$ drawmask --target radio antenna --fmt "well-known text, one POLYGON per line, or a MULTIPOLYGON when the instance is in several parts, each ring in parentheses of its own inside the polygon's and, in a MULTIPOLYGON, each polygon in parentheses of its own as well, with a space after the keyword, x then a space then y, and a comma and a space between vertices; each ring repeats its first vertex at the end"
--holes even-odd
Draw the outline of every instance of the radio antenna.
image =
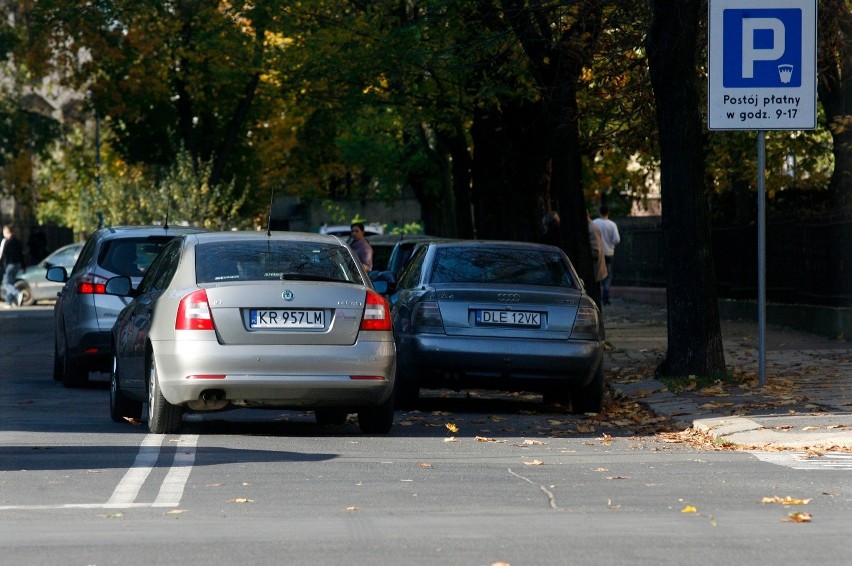
POLYGON ((272 212, 274 197, 274 188, 271 192, 269 210, 267 224, 267 236, 270 237, 271 235, 271 222, 272 212))
POLYGON ((171 197, 170 199, 171 187, 171 183, 167 188, 167 206, 164 227, 164 229, 167 230, 169 229, 169 223, 170 205, 171 197))

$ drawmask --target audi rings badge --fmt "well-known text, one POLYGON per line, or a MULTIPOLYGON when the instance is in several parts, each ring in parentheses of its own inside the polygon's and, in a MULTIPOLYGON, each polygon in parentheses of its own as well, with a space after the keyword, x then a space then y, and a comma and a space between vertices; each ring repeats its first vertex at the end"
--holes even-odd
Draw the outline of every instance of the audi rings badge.
POLYGON ((497 296, 497 300, 501 302, 516 303, 520 301, 520 295, 515 293, 499 293, 497 296))

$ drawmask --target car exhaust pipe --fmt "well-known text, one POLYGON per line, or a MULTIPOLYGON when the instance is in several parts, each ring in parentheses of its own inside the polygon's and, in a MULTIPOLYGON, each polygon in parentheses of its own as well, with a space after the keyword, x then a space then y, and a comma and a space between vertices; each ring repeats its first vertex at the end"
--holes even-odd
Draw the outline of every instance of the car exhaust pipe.
POLYGON ((225 392, 221 390, 215 389, 206 390, 201 393, 201 399, 206 403, 214 402, 224 400, 225 392))
POLYGON ((227 406, 229 402, 225 397, 225 391, 218 389, 209 389, 201 392, 198 400, 190 401, 187 404, 188 408, 197 411, 211 411, 223 409, 227 406))

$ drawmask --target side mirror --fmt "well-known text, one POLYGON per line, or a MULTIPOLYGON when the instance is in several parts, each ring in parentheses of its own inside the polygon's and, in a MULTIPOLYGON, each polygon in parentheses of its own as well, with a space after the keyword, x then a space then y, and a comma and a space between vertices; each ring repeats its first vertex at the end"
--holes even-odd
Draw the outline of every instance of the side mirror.
POLYGON ((105 288, 105 292, 110 295, 113 295, 127 297, 133 295, 133 289, 131 279, 125 276, 118 276, 109 279, 106 284, 105 288))
POLYGON ((68 276, 67 272, 65 268, 60 266, 55 266, 48 269, 45 275, 46 279, 53 282, 64 283, 68 281, 68 276))

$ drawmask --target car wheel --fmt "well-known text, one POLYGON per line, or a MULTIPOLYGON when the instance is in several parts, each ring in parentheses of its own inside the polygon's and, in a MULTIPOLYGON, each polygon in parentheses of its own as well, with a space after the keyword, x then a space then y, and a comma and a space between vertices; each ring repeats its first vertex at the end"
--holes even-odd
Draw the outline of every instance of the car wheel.
POLYGON ((418 407, 420 388, 415 376, 408 373, 404 372, 397 366, 395 381, 395 399, 396 409, 401 410, 413 410, 418 407))
POLYGON ((55 339, 54 352, 53 377, 54 381, 62 381, 63 377, 64 371, 62 363, 62 359, 59 355, 58 350, 58 344, 55 339))
POLYGON ((360 429, 363 433, 372 434, 384 434, 390 431, 393 425, 395 402, 393 393, 389 398, 379 405, 375 407, 364 409, 358 412, 358 420, 360 429))
POLYGON ((62 361, 62 381, 64 386, 68 388, 75 388, 84 386, 88 381, 88 370, 83 367, 79 362, 69 357, 67 346, 62 361))
POLYGON ((339 426, 345 424, 349 413, 344 409, 323 408, 323 409, 315 409, 315 418, 317 423, 321 425, 330 425, 339 426))
POLYGON ((597 413, 601 412, 603 404, 604 384, 604 376, 602 365, 597 371, 591 382, 584 386, 574 390, 571 397, 572 411, 575 414, 592 413, 597 413))
POLYGON ((35 303, 30 287, 26 281, 21 280, 15 282, 15 287, 20 295, 20 305, 25 306, 29 306, 35 303))
POLYGON ((182 407, 174 405, 168 402, 163 396, 160 388, 155 361, 152 356, 149 366, 149 376, 148 391, 149 395, 148 404, 148 421, 149 429, 152 433, 161 434, 166 434, 175 433, 180 429, 182 414, 182 407))
POLYGON ((124 422, 126 418, 138 420, 142 417, 142 403, 138 401, 130 399, 123 394, 120 389, 120 377, 117 358, 114 354, 110 382, 110 413, 111 417, 114 422, 124 422))

